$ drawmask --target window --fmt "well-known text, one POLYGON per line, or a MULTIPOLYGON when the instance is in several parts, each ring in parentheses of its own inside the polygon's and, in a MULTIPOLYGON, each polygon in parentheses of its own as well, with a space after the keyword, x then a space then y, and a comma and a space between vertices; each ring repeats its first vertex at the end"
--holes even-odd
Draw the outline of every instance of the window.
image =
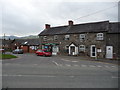
POLYGON ((54 35, 54 41, 58 40, 58 35, 54 35))
POLYGON ((84 40, 85 38, 85 34, 80 34, 79 38, 81 39, 79 40, 84 40))
POLYGON ((43 39, 43 41, 47 41, 47 36, 44 36, 43 39))
POLYGON ((103 33, 97 33, 97 40, 103 40, 103 33))
POLYGON ((69 40, 70 36, 71 35, 65 35, 65 40, 69 40))
POLYGON ((85 45, 80 45, 79 48, 80 53, 81 52, 85 52, 85 45))
POLYGON ((65 50, 68 54, 69 52, 69 46, 67 44, 65 47, 65 50))

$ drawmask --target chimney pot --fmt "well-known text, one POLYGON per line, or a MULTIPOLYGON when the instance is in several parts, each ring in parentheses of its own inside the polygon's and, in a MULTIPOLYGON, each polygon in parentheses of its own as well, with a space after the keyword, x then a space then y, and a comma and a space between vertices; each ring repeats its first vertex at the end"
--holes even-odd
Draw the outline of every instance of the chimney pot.
POLYGON ((73 25, 73 21, 71 20, 68 21, 69 26, 73 25))
POLYGON ((49 24, 45 24, 45 29, 49 29, 50 27, 50 25, 49 24))

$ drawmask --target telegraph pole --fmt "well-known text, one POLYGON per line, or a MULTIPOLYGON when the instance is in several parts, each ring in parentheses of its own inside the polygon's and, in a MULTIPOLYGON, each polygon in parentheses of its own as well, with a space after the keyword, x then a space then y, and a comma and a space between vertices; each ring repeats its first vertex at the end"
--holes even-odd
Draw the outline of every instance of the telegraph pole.
POLYGON ((4 35, 3 41, 4 49, 3 54, 5 54, 5 32, 4 35))

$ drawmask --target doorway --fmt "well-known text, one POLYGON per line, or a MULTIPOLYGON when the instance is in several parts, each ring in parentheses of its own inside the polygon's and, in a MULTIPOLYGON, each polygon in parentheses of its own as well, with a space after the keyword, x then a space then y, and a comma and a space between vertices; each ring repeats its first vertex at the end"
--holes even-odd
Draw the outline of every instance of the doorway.
POLYGON ((91 51, 90 49, 91 55, 91 57, 96 57, 96 49, 95 45, 91 45, 91 51))
POLYGON ((106 46, 106 58, 111 59, 113 58, 113 46, 106 46))

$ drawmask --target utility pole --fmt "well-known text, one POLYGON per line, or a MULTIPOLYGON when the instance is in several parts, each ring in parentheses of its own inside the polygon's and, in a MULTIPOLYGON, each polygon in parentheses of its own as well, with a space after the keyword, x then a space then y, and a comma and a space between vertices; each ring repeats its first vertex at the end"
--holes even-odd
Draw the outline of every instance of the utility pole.
POLYGON ((4 47, 3 50, 4 48, 3 54, 5 54, 5 32, 4 34, 3 43, 4 47))

